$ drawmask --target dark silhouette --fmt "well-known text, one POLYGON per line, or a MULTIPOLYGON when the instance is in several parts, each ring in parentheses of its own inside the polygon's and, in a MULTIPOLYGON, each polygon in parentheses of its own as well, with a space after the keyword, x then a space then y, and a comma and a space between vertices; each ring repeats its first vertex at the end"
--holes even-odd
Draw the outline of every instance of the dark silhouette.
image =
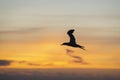
POLYGON ((74 35, 73 36, 74 29, 72 29, 68 31, 67 34, 68 34, 70 38, 70 42, 66 42, 61 45, 65 45, 73 47, 77 47, 82 49, 85 50, 84 47, 85 46, 78 45, 76 42, 74 35))

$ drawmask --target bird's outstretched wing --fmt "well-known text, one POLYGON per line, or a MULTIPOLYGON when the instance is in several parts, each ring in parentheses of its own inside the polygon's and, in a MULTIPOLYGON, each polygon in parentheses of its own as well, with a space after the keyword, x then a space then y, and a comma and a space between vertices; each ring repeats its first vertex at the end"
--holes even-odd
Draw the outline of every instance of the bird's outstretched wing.
POLYGON ((69 35, 70 39, 70 43, 72 44, 76 44, 76 41, 74 35, 73 36, 74 29, 72 29, 68 31, 67 34, 69 35))

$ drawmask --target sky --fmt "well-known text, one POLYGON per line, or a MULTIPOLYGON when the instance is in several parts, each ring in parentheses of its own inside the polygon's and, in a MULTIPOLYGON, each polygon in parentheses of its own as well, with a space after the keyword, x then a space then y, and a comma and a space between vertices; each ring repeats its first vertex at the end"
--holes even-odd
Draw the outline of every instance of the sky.
POLYGON ((120 68, 120 32, 120 0, 0 0, 0 68, 120 68), (69 38, 67 34, 66 34, 69 29, 75 29, 74 35, 75 35, 78 44, 84 45, 87 51, 84 51, 78 48, 74 48, 66 46, 61 46, 62 43, 65 42, 69 41, 69 38))

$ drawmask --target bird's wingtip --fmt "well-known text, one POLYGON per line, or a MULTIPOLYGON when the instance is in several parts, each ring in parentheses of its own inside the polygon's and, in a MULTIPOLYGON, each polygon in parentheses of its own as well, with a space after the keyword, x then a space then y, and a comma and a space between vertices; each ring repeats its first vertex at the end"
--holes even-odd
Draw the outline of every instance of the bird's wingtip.
POLYGON ((76 30, 72 29, 69 29, 71 30, 68 30, 67 34, 70 34, 74 32, 76 30))
POLYGON ((68 31, 75 31, 75 29, 71 29, 68 31))

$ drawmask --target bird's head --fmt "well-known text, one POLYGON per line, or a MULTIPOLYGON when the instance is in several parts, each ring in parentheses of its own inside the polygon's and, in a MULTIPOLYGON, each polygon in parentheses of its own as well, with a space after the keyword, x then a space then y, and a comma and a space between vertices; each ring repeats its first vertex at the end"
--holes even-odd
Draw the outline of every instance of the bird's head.
POLYGON ((70 34, 74 32, 75 30, 74 29, 70 29, 67 33, 68 34, 70 34))
POLYGON ((68 43, 63 43, 60 45, 68 45, 68 43))
POLYGON ((74 29, 70 29, 69 31, 74 32, 75 30, 74 29))

